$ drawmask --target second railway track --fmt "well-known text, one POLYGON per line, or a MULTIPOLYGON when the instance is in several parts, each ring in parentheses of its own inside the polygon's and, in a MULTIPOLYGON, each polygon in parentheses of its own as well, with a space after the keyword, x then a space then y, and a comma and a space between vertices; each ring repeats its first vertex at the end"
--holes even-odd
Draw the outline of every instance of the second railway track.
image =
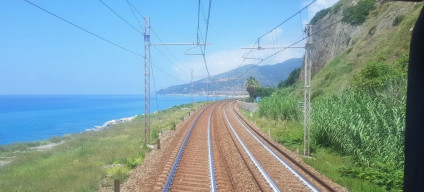
POLYGON ((180 138, 163 168, 162 172, 156 181, 154 191, 279 191, 338 191, 332 184, 328 184, 328 180, 324 180, 295 160, 270 141, 246 122, 239 113, 233 109, 234 101, 221 101, 202 108, 195 118, 191 117, 192 123, 182 130, 185 138, 180 138))

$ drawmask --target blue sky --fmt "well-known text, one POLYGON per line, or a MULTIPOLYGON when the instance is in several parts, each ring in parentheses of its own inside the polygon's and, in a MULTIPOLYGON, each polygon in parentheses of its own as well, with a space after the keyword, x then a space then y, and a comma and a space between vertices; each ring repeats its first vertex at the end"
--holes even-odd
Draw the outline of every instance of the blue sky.
MULTIPOLYGON (((0 94, 140 94, 144 92, 144 62, 143 58, 122 50, 99 39, 34 7, 22 0, 3 1, 0 7, 0 94)), ((211 75, 219 74, 245 64, 254 64, 258 61, 250 60, 243 61, 242 56, 247 51, 240 48, 252 46, 257 38, 308 4, 312 0, 292 1, 270 0, 262 1, 218 0, 212 1, 208 36, 208 46, 206 52, 206 57, 211 75)), ((34 3, 112 42, 142 55, 144 54, 144 40, 142 36, 117 17, 97 0, 30 0, 34 3)), ((163 42, 188 43, 196 41, 198 0, 132 0, 133 5, 145 16, 150 16, 152 29, 158 36, 152 34, 151 43, 160 43, 159 37, 163 42)), ((156 85, 156 90, 172 85, 190 82, 190 71, 193 70, 195 80, 206 77, 206 70, 201 57, 184 55, 191 46, 159 46, 150 48, 156 85)), ((261 39, 261 46, 287 45, 302 37, 302 29, 316 12, 334 4, 338 0, 319 0, 299 15, 261 39)), ((137 22, 125 0, 102 0, 139 30, 144 30, 137 22)), ((303 55, 303 50, 287 50, 261 63, 260 65, 272 64, 303 55)), ((207 16, 208 0, 202 0, 200 27, 204 37, 206 24, 203 15, 207 16)), ((272 51, 255 51, 251 57, 264 57, 273 53, 272 51)), ((191 53, 199 53, 200 49, 194 48, 191 53)))

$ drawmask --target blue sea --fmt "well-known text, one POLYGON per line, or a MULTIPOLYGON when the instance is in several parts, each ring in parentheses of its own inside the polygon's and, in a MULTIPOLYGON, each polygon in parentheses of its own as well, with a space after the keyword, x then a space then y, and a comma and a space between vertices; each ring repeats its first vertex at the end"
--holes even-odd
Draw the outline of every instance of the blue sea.
MULTIPOLYGON (((36 96, 0 96, 0 145, 9 144, 17 142, 25 142, 49 139, 54 136, 62 136, 66 134, 79 133, 96 126, 102 125, 109 120, 139 115, 144 113, 144 96, 140 95, 118 96, 89 96, 85 95, 63 96, 48 96, 44 95, 36 96)), ((155 97, 151 97, 151 113, 160 110, 166 109, 176 105, 191 103, 191 96, 161 96, 157 95, 158 107, 157 107, 155 97)), ((194 96, 193 101, 203 101, 207 100, 207 96, 194 96)))

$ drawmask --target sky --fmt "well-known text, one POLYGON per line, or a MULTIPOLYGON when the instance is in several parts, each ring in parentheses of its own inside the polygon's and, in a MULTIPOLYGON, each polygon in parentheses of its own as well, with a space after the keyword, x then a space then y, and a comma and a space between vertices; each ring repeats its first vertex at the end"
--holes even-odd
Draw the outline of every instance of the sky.
MULTIPOLYGON (((100 39, 35 7, 23 0, 3 1, 0 7, 0 95, 77 95, 82 94, 97 95, 110 94, 117 95, 140 94, 144 93, 144 38, 142 34, 144 30, 144 22, 141 15, 150 17, 151 33, 151 43, 193 43, 197 41, 199 0, 130 0, 140 14, 132 12, 126 0, 104 0, 102 1, 128 22, 131 26, 118 17, 98 0, 27 0, 71 22, 104 39, 100 39), (125 50, 112 45, 105 40, 120 46, 125 50)), ((249 50, 241 48, 252 47, 258 38, 275 27, 311 2, 312 0, 287 1, 275 0, 220 0, 211 2, 206 51, 206 62, 211 76, 248 64, 258 64, 258 59, 273 54, 277 50, 252 51, 247 60, 242 58, 249 50)), ((193 71, 193 79, 198 80, 208 76, 202 56, 186 54, 199 54, 201 48, 187 45, 173 46, 151 46, 150 54, 153 67, 151 81, 151 92, 173 85, 188 83, 191 81, 191 71, 193 71)), ((305 26, 318 10, 332 6, 338 0, 318 0, 305 10, 260 39, 260 46, 265 47, 287 46, 303 37, 305 26)), ((291 58, 303 57, 304 49, 289 49, 263 61, 258 65, 267 65, 279 63, 291 58)), ((201 0, 199 25, 200 39, 204 39, 206 32, 206 19, 208 15, 209 0, 201 0)), ((298 46, 303 46, 305 42, 301 42, 298 46)))

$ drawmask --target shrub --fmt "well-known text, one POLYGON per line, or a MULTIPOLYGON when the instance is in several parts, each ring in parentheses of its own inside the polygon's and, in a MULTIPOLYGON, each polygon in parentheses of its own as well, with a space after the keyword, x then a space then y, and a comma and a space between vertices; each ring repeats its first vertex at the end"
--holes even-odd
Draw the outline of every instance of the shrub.
POLYGON ((314 24, 319 20, 326 16, 329 12, 332 9, 330 8, 326 8, 328 9, 323 9, 316 13, 314 17, 311 19, 310 24, 314 24))
POLYGON ((271 118, 275 120, 299 120, 301 116, 300 112, 298 109, 298 101, 294 98, 287 96, 287 91, 285 90, 279 90, 274 93, 271 97, 267 97, 260 100, 259 103, 259 114, 262 118, 263 116, 271 118))
POLYGON ((260 87, 256 89, 257 93, 256 93, 258 97, 264 98, 262 97, 267 97, 271 96, 274 91, 275 91, 274 88, 268 87, 260 87))
POLYGON ((351 25, 360 25, 365 22, 365 21, 369 14, 372 9, 374 8, 375 0, 364 0, 357 3, 357 4, 353 6, 348 8, 344 11, 342 21, 351 25))
POLYGON ((278 88, 283 88, 293 85, 295 82, 296 84, 297 79, 298 79, 300 74, 301 68, 296 68, 298 69, 294 69, 289 75, 287 79, 283 81, 278 84, 278 88))
POLYGON ((398 26, 406 17, 403 15, 399 15, 401 16, 396 16, 394 20, 393 21, 392 26, 398 26))
POLYGON ((342 5, 342 4, 343 3, 339 2, 335 4, 332 10, 333 10, 334 13, 338 13, 342 5))
POLYGON ((376 90, 380 90, 386 87, 389 82, 395 80, 400 76, 400 71, 396 70, 394 66, 387 64, 383 62, 370 62, 365 65, 365 66, 359 73, 359 74, 355 76, 355 80, 354 83, 356 86, 366 90, 370 90, 372 91, 376 90))

